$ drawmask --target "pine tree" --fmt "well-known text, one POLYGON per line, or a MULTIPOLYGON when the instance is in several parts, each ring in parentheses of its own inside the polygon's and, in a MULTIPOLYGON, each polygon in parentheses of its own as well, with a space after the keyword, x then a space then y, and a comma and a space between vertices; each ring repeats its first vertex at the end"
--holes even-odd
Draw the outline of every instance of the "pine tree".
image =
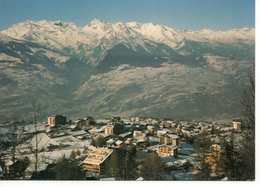
POLYGON ((109 157, 109 161, 106 164, 105 169, 106 167, 106 176, 109 177, 113 177, 117 178, 120 177, 120 171, 119 156, 117 151, 115 150, 114 150, 110 158, 109 157))
POLYGON ((164 175, 163 163, 160 157, 156 154, 151 154, 145 158, 141 166, 140 173, 141 176, 146 180, 161 180, 162 178, 163 173, 164 175))
POLYGON ((75 151, 73 149, 70 155, 70 159, 73 160, 75 159, 77 155, 75 151))
POLYGON ((207 132, 205 131, 203 131, 198 138, 195 143, 195 147, 197 154, 196 161, 199 162, 199 167, 197 168, 199 173, 196 176, 197 179, 200 180, 210 180, 211 167, 206 161, 208 153, 211 143, 210 138, 207 132))
POLYGON ((103 136, 98 136, 98 138, 97 139, 93 139, 92 141, 92 145, 96 146, 97 147, 103 147, 106 143, 106 142, 103 136))
POLYGON ((242 142, 241 143, 242 147, 241 152, 241 157, 243 164, 243 170, 244 172, 242 173, 241 180, 254 180, 255 178, 255 78, 253 73, 251 73, 249 77, 249 87, 245 89, 243 94, 242 97, 242 116, 243 124, 245 127, 242 132, 243 138, 242 142), (248 157, 250 154, 250 158, 248 157))
POLYGON ((242 132, 239 134, 232 133, 230 137, 230 141, 226 141, 224 142, 226 154, 226 157, 224 165, 224 169, 226 174, 230 180, 255 180, 255 79, 253 73, 249 77, 249 86, 245 88, 245 89, 241 97, 242 110, 241 114, 242 118, 242 132), (235 134, 238 138, 235 138, 235 134))
POLYGON ((77 156, 80 156, 81 154, 80 150, 77 150, 76 153, 77 156))
POLYGON ((228 178, 230 180, 237 180, 239 179, 241 174, 240 175, 241 162, 238 157, 239 157, 239 150, 236 148, 235 143, 234 134, 232 133, 229 138, 229 140, 225 140, 224 145, 225 153, 224 168, 225 174, 228 178))
POLYGON ((84 180, 85 178, 85 176, 80 167, 81 166, 78 166, 79 163, 74 159, 68 159, 64 156, 58 161, 55 172, 56 173, 55 178, 57 180, 84 180))
POLYGON ((123 162, 123 179, 126 180, 131 180, 135 179, 136 171, 136 164, 133 152, 132 150, 128 150, 124 155, 123 162))

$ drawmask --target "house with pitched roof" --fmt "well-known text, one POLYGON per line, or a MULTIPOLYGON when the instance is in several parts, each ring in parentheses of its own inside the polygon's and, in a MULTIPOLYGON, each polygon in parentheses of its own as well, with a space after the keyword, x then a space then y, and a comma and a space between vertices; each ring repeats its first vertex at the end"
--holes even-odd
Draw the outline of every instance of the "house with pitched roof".
POLYGON ((159 145, 157 149, 157 153, 161 156, 172 156, 177 157, 177 155, 178 147, 173 145, 169 145, 163 144, 164 145, 159 145))

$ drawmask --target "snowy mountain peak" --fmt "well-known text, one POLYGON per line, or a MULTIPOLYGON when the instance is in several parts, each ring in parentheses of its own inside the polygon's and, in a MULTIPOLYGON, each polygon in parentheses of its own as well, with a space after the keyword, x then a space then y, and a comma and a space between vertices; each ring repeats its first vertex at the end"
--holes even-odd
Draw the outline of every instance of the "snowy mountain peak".
POLYGON ((57 33, 61 32, 66 32, 71 31, 73 32, 78 30, 79 29, 77 25, 71 22, 53 21, 42 20, 40 21, 26 21, 21 23, 15 24, 6 30, 2 31, 3 34, 5 34, 10 37, 17 39, 26 40, 35 38, 36 40, 35 36, 45 35, 47 37, 57 33), (53 32, 58 32, 56 33, 53 32))
POLYGON ((136 22, 130 22, 126 23, 126 25, 132 28, 137 27, 139 27, 143 24, 136 22))
POLYGON ((92 20, 89 24, 90 25, 95 25, 102 24, 106 24, 106 22, 101 19, 96 18, 92 20))
POLYGON ((180 31, 167 26, 151 23, 142 23, 132 22, 124 23, 120 22, 112 23, 108 23, 100 19, 94 19, 82 29, 73 23, 60 21, 49 21, 45 20, 39 21, 27 21, 16 24, 5 30, 0 32, 12 38, 44 44, 45 46, 62 49, 67 47, 72 48, 78 51, 78 46, 83 45, 85 50, 90 50, 94 47, 101 45, 103 50, 122 42, 129 43, 142 44, 152 42, 166 45, 173 49, 180 49, 185 45, 185 41, 189 40, 203 42, 209 42, 213 43, 222 41, 234 43, 237 41, 248 43, 254 43, 254 36, 255 30, 247 28, 227 30, 228 31, 216 31, 208 29, 204 29, 197 31, 180 31))
POLYGON ((163 117, 178 117, 182 119, 186 117, 223 117, 225 111, 230 118, 229 112, 240 108, 237 104, 231 104, 236 101, 235 94, 240 92, 239 86, 244 84, 247 78, 247 72, 254 67, 255 41, 255 29, 242 28, 223 31, 218 31, 207 29, 196 31, 183 31, 174 29, 164 25, 132 22, 126 23, 119 22, 115 23, 107 23, 99 19, 95 19, 82 28, 74 24, 60 21, 28 21, 14 25, 6 30, 0 32, 0 102, 3 109, 0 113, 0 118, 9 116, 11 111, 15 111, 22 116, 26 116, 31 107, 27 104, 31 99, 36 97, 42 99, 48 103, 48 109, 50 113, 66 109, 66 112, 74 112, 77 116, 81 111, 86 111, 90 114, 107 115, 125 115, 132 116, 141 113, 148 116, 163 117), (209 106, 214 106, 209 110, 205 110, 205 103, 209 106), (23 104, 17 108, 17 103, 23 104))

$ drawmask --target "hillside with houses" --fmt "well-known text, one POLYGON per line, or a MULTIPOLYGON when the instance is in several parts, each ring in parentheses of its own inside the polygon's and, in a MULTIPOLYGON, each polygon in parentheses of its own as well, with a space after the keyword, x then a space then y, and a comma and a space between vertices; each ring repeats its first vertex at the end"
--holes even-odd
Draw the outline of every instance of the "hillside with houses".
POLYGON ((46 118, 46 122, 40 123, 30 124, 23 121, 15 121, 0 124, 1 155, 0 166, 0 177, 3 179, 66 179, 65 174, 57 173, 57 170, 63 162, 73 163, 79 174, 71 179, 84 180, 158 180, 199 180, 205 165, 207 166, 208 171, 208 180, 229 180, 229 176, 226 169, 223 165, 227 160, 227 145, 240 146, 241 140, 243 140, 243 124, 238 120, 217 122, 195 121, 178 121, 170 119, 163 119, 132 117, 126 118, 121 117, 105 118, 101 119, 90 116, 74 120, 67 120, 66 116, 60 115, 51 115, 46 118), (207 142, 206 146, 200 146, 200 142, 207 142))

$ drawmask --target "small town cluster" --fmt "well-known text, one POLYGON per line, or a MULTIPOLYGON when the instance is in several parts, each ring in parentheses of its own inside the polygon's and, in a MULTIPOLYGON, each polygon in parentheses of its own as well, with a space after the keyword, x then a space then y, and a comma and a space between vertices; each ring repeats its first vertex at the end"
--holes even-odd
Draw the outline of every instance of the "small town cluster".
MULTIPOLYGON (((195 148, 196 143, 203 133, 207 133, 210 143, 209 147, 206 152, 204 160, 210 165, 210 175, 224 181, 225 177, 223 170, 218 165, 224 150, 222 146, 222 140, 236 134, 238 138, 241 131, 241 122, 236 120, 225 122, 179 121, 168 119, 159 119, 132 117, 127 118, 117 117, 102 119, 96 119, 90 116, 73 121, 69 120, 63 115, 52 115, 47 117, 47 121, 39 124, 21 122, 15 121, 1 124, 0 129, 1 145, 0 176, 3 180, 13 175, 17 179, 31 179, 35 177, 34 172, 41 173, 43 177, 38 179, 51 179, 47 177, 44 178, 44 173, 49 170, 62 158, 69 158, 73 157, 78 160, 77 164, 81 169, 86 179, 105 180, 122 180, 130 178, 122 178, 107 174, 112 167, 113 154, 118 153, 119 160, 125 158, 121 155, 129 150, 133 150, 135 165, 131 180, 145 180, 148 178, 141 171, 146 158, 150 155, 154 155, 159 158, 162 164, 163 173, 160 179, 165 180, 196 180, 195 177, 200 167, 198 159, 200 153, 195 148)), ((149 163, 155 166, 156 163, 149 163)))

